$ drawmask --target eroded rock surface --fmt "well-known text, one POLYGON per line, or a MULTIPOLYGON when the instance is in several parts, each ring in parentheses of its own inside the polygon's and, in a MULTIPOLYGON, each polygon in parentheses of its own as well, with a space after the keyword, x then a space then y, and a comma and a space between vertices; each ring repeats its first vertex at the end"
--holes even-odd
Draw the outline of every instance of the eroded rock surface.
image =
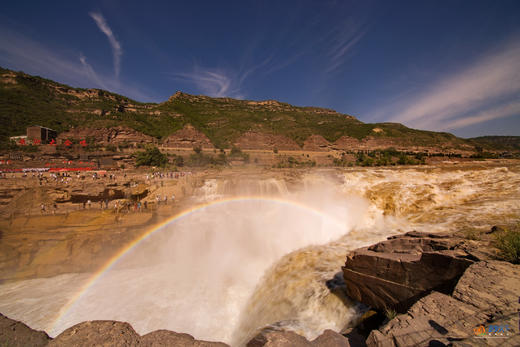
POLYGON ((331 330, 325 330, 324 333, 311 342, 304 337, 297 334, 291 331, 274 330, 269 328, 265 328, 251 340, 247 343, 247 347, 280 347, 284 346, 299 347, 349 347, 351 346, 348 339, 342 335, 331 330))
POLYGON ((399 315, 378 330, 372 331, 366 342, 368 347, 377 346, 418 346, 447 345, 451 343, 462 346, 502 345, 513 346, 520 346, 520 337, 517 327, 517 310, 518 293, 520 289, 520 266, 500 261, 487 261, 473 264, 466 271, 457 285, 452 296, 434 292, 415 303, 406 314, 399 315), (477 336, 475 329, 479 327, 489 327, 489 325, 508 326, 509 331, 497 336, 477 336))
POLYGON ((36 347, 41 346, 46 346, 50 340, 50 338, 45 332, 32 329, 23 323, 15 320, 10 319, 1 314, 0 315, 0 346, 12 346, 19 347, 32 346, 36 347))

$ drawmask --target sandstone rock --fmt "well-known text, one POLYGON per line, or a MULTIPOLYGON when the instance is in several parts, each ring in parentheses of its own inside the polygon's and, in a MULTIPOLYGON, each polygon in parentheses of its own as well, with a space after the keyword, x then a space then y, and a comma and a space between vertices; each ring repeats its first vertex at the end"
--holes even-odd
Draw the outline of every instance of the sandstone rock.
MULTIPOLYGON (((265 328, 251 340, 247 343, 247 347, 259 347, 263 346, 270 347, 284 347, 288 346, 295 347, 304 347, 308 346, 323 347, 347 347, 351 346, 347 338, 340 334, 328 329, 324 331, 322 335, 319 336, 311 342, 304 337, 290 331, 275 330, 271 328, 265 328)), ((358 346, 360 345, 354 344, 353 346, 358 346)))
POLYGON ((46 346, 50 339, 50 338, 44 331, 37 331, 32 329, 23 323, 21 322, 10 319, 1 314, 0 315, 0 346, 18 346, 22 347, 29 346, 46 346))
POLYGON ((359 249, 354 251, 348 255, 343 272, 345 281, 347 285, 347 294, 354 299, 381 310, 388 308, 396 309, 400 312, 405 312, 416 300, 434 290, 450 294, 456 283, 467 267, 473 263, 473 259, 463 248, 464 243, 462 239, 451 237, 442 237, 419 233, 409 233, 392 237, 387 240, 372 246, 359 249))
POLYGON ((303 146, 303 150, 308 151, 328 151, 330 147, 331 144, 324 138, 320 135, 310 135, 304 142, 303 146))
POLYGON ((350 341, 342 335, 331 330, 328 329, 323 332, 324 333, 312 341, 312 346, 319 347, 349 347, 352 345, 348 342, 350 341))
POLYGON ((168 147, 185 148, 192 148, 196 147, 205 148, 214 148, 214 146, 206 135, 193 127, 192 125, 188 124, 181 129, 170 135, 163 141, 163 145, 168 147))
POLYGON ((90 200, 93 202, 107 199, 111 200, 116 199, 121 199, 125 197, 123 189, 109 188, 103 183, 92 183, 88 182, 91 184, 85 185, 83 189, 77 190, 79 189, 73 190, 70 194, 70 200, 74 203, 81 203, 90 200))
POLYGON ((63 332, 50 342, 49 346, 144 346, 148 347, 163 346, 208 347, 229 346, 223 343, 203 341, 194 339, 192 335, 165 330, 158 330, 147 334, 141 337, 134 330, 130 324, 124 322, 110 321, 90 321, 77 324, 63 332))
POLYGON ((247 347, 260 347, 264 346, 269 347, 274 347, 289 346, 298 347, 313 346, 306 338, 299 335, 291 331, 281 331, 265 328, 257 335, 251 340, 247 343, 247 347))
POLYGON ((257 149, 272 150, 276 148, 280 150, 301 150, 300 146, 293 140, 284 136, 280 135, 270 134, 261 132, 249 131, 240 136, 235 143, 236 146, 242 149, 257 149))
POLYGON ((419 346, 446 345, 453 343, 462 346, 500 345, 515 346, 520 345, 520 336, 517 332, 517 313, 516 308, 520 286, 520 266, 500 261, 486 261, 472 264, 460 279, 451 296, 435 292, 421 299, 410 308, 406 314, 399 315, 378 330, 373 330, 366 341, 367 346, 419 346), (483 326, 491 325, 509 326, 510 332, 498 338, 477 338, 474 329, 483 326))
POLYGON ((124 143, 153 143, 153 137, 149 136, 130 128, 119 126, 121 127, 101 128, 74 128, 68 131, 59 134, 57 139, 59 144, 67 139, 72 138, 77 140, 81 140, 89 138, 94 138, 96 142, 104 145, 108 144, 112 144, 116 145, 124 143))
POLYGON ((434 292, 415 303, 406 314, 400 315, 393 319, 378 331, 373 331, 367 340, 367 346, 430 346, 436 343, 446 345, 454 341, 472 340, 474 335, 474 327, 486 322, 488 316, 472 306, 459 301, 445 294, 434 292))
MULTIPOLYGON (((518 304, 520 289, 520 265, 514 265, 510 263, 501 261, 490 261, 486 262, 479 262, 469 267, 459 281, 453 292, 453 297, 465 303, 473 306, 482 312, 484 312, 497 324, 506 324, 512 327, 519 333, 516 329, 518 328, 518 304)), ((520 335, 517 335, 516 345, 520 345, 520 335)))
POLYGON ((65 330, 49 343, 49 346, 125 346, 139 346, 140 341, 140 337, 134 330, 130 324, 122 322, 112 321, 88 321, 77 324, 65 330))
POLYGON ((172 346, 186 347, 190 346, 197 347, 217 347, 219 346, 224 347, 229 345, 219 342, 212 342, 197 340, 194 339, 194 337, 188 334, 181 333, 177 333, 172 331, 164 330, 157 330, 142 336, 140 340, 140 345, 147 347, 172 346))

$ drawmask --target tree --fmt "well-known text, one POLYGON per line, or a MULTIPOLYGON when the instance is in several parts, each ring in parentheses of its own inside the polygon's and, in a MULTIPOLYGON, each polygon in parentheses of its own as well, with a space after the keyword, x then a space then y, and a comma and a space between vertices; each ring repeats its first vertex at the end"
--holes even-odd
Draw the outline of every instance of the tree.
POLYGON ((184 158, 181 156, 177 156, 174 160, 174 164, 179 167, 185 166, 184 165, 184 158))
POLYGON ((149 147, 143 152, 138 152, 136 156, 136 166, 156 166, 163 167, 168 163, 168 159, 166 155, 160 152, 160 150, 156 147, 149 147))

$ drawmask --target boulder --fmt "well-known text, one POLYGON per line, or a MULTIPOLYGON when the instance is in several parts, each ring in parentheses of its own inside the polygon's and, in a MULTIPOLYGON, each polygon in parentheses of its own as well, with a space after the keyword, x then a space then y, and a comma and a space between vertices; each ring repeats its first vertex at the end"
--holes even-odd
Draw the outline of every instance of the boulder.
POLYGON ((322 335, 319 336, 311 342, 304 337, 297 334, 291 331, 276 330, 271 328, 264 328, 251 340, 247 343, 247 347, 260 347, 264 346, 269 347, 287 346, 296 347, 350 347, 351 345, 346 337, 329 329, 325 330, 322 335))
POLYGON ((88 321, 76 325, 64 331, 48 344, 51 346, 144 346, 148 347, 163 346, 204 347, 224 347, 229 345, 219 342, 212 342, 197 340, 191 335, 165 330, 157 330, 142 336, 136 333, 129 323, 114 321, 88 321))
POLYGON ((229 345, 219 342, 212 342, 197 340, 195 340, 193 336, 183 333, 177 333, 172 331, 166 330, 157 330, 142 336, 140 340, 140 345, 147 347, 174 346, 183 346, 206 347, 224 347, 229 345))
POLYGON ((65 330, 49 343, 49 346, 121 346, 138 346, 140 342, 140 337, 135 331, 129 323, 113 321, 86 321, 73 326, 65 330))
MULTIPOLYGON (((348 339, 342 335, 331 330, 327 329, 310 344, 315 347, 350 347, 351 345, 348 339)), ((353 345, 356 346, 358 345, 353 345)))
POLYGON ((287 346, 300 347, 313 346, 306 338, 295 333, 291 331, 287 331, 273 330, 268 328, 263 330, 247 343, 247 347, 274 347, 287 346))
POLYGON ((50 338, 45 332, 32 329, 23 323, 15 320, 10 319, 0 313, 0 346, 12 346, 16 347, 33 346, 46 346, 50 340, 50 338))
POLYGON ((347 294, 353 299, 364 303, 374 308, 382 310, 389 308, 404 312, 416 301, 433 290, 450 294, 458 280, 468 266, 472 264, 476 258, 466 251, 464 239, 442 235, 433 235, 425 233, 412 232, 403 235, 391 237, 387 240, 374 245, 356 250, 350 253, 343 268, 343 274, 347 287, 347 294))

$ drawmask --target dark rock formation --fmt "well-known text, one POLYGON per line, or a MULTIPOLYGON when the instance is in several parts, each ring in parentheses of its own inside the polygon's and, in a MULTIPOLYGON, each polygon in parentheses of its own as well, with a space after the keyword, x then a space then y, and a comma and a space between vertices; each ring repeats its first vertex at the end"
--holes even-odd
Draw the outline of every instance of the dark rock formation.
POLYGON ((372 330, 366 342, 368 346, 440 346, 455 343, 461 346, 499 345, 516 346, 520 345, 520 336, 517 330, 517 324, 518 320, 516 308, 520 289, 520 266, 498 261, 477 262, 468 268, 457 285, 452 296, 434 292, 415 303, 406 314, 399 315, 378 330, 372 330), (497 338, 477 338, 475 332, 476 328, 489 326, 490 324, 509 327, 510 331, 497 338))
POLYGON ((434 290, 450 294, 458 280, 468 266, 472 264, 477 258, 466 251, 464 239, 442 235, 412 232, 403 235, 391 237, 387 240, 372 246, 359 249, 348 255, 343 271, 348 295, 354 299, 381 310, 389 308, 404 312, 416 301, 423 296, 434 290))
POLYGON ((44 332, 42 331, 37 331, 32 329, 23 323, 21 322, 10 319, 1 314, 0 315, 0 346, 18 346, 22 347, 29 346, 46 346, 51 338, 44 332))

